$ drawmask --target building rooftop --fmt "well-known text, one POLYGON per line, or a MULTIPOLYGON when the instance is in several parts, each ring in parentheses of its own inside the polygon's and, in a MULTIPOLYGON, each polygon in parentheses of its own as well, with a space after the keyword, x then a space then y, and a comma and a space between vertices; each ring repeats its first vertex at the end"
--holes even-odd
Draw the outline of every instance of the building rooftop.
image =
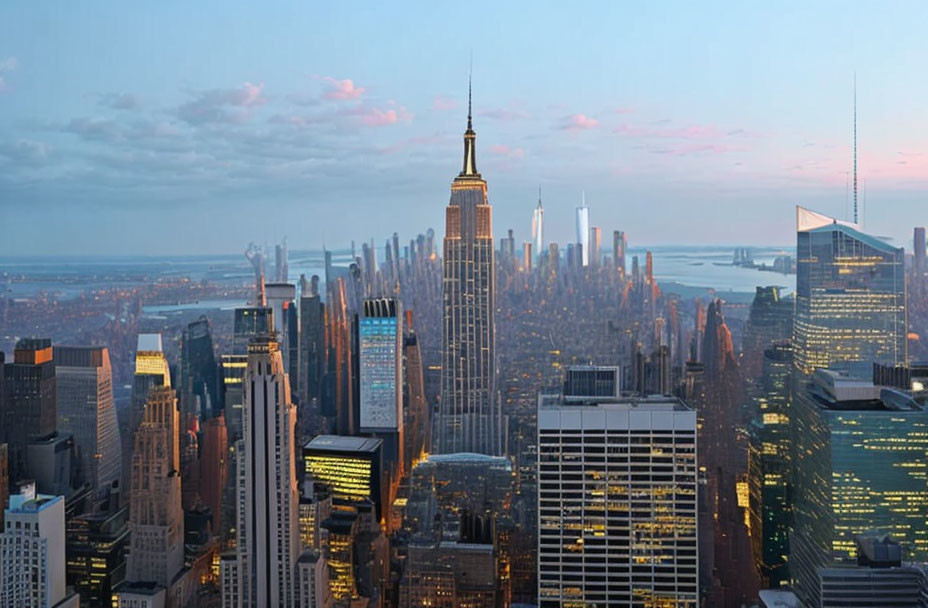
POLYGON ((815 371, 806 389, 807 393, 818 406, 827 409, 849 411, 925 412, 928 407, 928 391, 911 391, 875 384, 873 379, 864 375, 862 366, 853 366, 848 368, 820 369, 815 371))
POLYGON ((9 506, 7 510, 10 514, 19 513, 34 513, 42 511, 63 500, 63 496, 55 496, 40 494, 19 494, 10 496, 9 501, 9 506))
POLYGON ((304 449, 344 452, 361 452, 374 453, 380 446, 383 441, 377 438, 330 435, 318 435, 305 445, 304 449))
POLYGON ((431 454, 426 458, 426 462, 433 463, 460 463, 497 465, 511 467, 511 462, 507 458, 467 452, 447 454, 431 454))
POLYGON ((594 402, 584 402, 564 401, 559 395, 541 394, 538 401, 540 408, 563 408, 573 410, 581 410, 592 411, 599 410, 626 411, 687 412, 693 409, 676 397, 657 395, 643 397, 620 397, 607 400, 598 400, 594 402))
POLYGON ((139 334, 137 341, 137 351, 144 351, 163 352, 162 339, 161 334, 139 334))

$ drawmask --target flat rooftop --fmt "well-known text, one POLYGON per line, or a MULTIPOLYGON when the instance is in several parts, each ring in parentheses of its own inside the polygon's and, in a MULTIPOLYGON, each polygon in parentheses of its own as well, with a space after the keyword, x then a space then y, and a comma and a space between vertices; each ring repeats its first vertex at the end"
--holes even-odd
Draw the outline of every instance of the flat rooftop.
POLYGON ((361 452, 374 453, 380 446, 382 442, 379 438, 330 435, 319 435, 314 438, 305 445, 303 449, 352 453, 361 452))
POLYGON ((540 407, 544 409, 551 408, 561 408, 573 410, 594 410, 633 411, 653 411, 664 412, 671 411, 686 412, 693 410, 681 400, 675 397, 655 395, 644 397, 629 397, 607 398, 586 402, 578 402, 573 400, 565 401, 560 395, 548 394, 541 394, 538 401, 540 407))

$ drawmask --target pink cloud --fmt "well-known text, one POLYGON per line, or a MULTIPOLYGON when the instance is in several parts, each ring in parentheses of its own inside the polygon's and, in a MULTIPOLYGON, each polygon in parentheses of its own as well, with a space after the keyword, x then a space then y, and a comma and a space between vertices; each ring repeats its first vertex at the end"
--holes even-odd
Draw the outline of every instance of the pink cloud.
POLYGON ((191 124, 220 123, 231 123, 244 122, 249 116, 249 109, 262 105, 268 101, 263 94, 264 83, 254 84, 250 82, 244 82, 240 87, 233 89, 217 89, 201 92, 192 100, 184 104, 177 109, 178 117, 191 124))
POLYGON ((432 109, 436 111, 444 111, 456 109, 458 106, 457 102, 453 99, 443 95, 436 95, 433 100, 432 109))
POLYGON ((525 157, 525 150, 520 147, 511 148, 510 146, 502 144, 497 144, 490 147, 490 152, 495 155, 511 158, 516 158, 520 159, 525 157))
POLYGON ((360 122, 365 125, 370 126, 383 126, 393 124, 400 122, 409 122, 413 119, 413 114, 407 111, 403 105, 396 108, 390 108, 385 110, 375 107, 367 109, 359 114, 360 122))
POLYGON ((569 131, 575 131, 586 130, 596 128, 599 126, 599 120, 581 113, 569 116, 560 128, 569 131))
POLYGON ((346 79, 340 80, 327 76, 322 79, 331 84, 331 88, 323 94, 323 99, 342 101, 360 99, 366 90, 362 87, 357 87, 351 79, 346 79))

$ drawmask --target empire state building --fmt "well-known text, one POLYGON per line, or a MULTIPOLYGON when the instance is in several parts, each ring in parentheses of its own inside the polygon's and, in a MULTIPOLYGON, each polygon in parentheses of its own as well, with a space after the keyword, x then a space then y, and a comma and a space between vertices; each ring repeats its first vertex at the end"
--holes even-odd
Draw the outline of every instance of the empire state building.
POLYGON ((487 201, 487 183, 476 169, 475 142, 469 94, 467 130, 464 135, 464 151, 463 168, 452 184, 450 201, 447 207, 443 259, 442 381, 438 425, 437 453, 453 453, 470 452, 498 456, 502 451, 501 414, 496 396, 495 333, 495 274, 491 207, 487 201))

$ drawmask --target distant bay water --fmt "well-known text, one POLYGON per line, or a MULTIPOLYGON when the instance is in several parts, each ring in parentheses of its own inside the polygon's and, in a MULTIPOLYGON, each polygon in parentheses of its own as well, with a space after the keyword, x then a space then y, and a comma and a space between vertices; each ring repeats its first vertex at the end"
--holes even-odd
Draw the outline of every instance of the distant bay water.
MULTIPOLYGON (((241 254, 207 256, 136 256, 0 257, 0 288, 10 298, 31 298, 43 292, 58 299, 69 299, 91 291, 117 285, 130 286, 173 277, 188 277, 192 280, 242 284, 252 280, 253 274, 249 264, 241 254)), ((735 266, 731 263, 736 246, 703 246, 669 245, 646 248, 632 247, 627 252, 627 268, 631 272, 632 256, 638 256, 641 272, 645 271, 646 249, 652 252, 655 278, 665 290, 679 292, 686 297, 711 292, 751 295, 759 285, 778 285, 788 294, 795 289, 795 276, 735 266)), ((289 253, 289 282, 297 282, 302 274, 324 278, 324 253, 320 250, 296 250, 289 253)), ((203 302, 177 303, 167 307, 154 307, 145 311, 155 314, 190 308, 227 308, 242 305, 240 300, 208 300, 203 302)), ((750 247, 755 262, 771 265, 778 255, 794 255, 794 250, 768 246, 750 247)), ((351 262, 351 250, 333 250, 333 263, 340 266, 351 262)), ((266 276, 273 277, 273 258, 266 262, 266 276)), ((384 256, 381 250, 378 255, 381 260, 384 256)))

